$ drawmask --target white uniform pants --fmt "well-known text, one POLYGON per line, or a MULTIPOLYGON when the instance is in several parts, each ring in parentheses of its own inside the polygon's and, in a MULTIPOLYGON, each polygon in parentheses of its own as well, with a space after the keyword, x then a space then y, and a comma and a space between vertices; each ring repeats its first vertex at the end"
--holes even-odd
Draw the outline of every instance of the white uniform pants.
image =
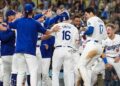
POLYGON ((38 86, 41 86, 41 76, 42 68, 41 70, 42 64, 41 60, 42 60, 40 49, 40 47, 36 47, 36 56, 38 60, 38 86))
POLYGON ((3 69, 2 58, 0 56, 0 81, 3 81, 3 69))
POLYGON ((11 55, 9 56, 2 56, 3 68, 4 73, 3 74, 3 86, 9 86, 10 84, 10 78, 11 74, 12 62, 12 57, 14 56, 11 55))
POLYGON ((49 78, 49 72, 50 62, 51 58, 42 58, 42 74, 47 75, 49 78))
POLYGON ((108 63, 112 65, 114 68, 117 74, 119 79, 120 79, 120 61, 117 63, 114 62, 114 58, 108 57, 107 58, 108 63))
POLYGON ((17 78, 17 86, 22 86, 22 85, 24 78, 26 70, 26 66, 27 64, 28 68, 30 74, 30 78, 31 86, 37 86, 37 82, 38 68, 38 61, 36 57, 37 56, 35 56, 28 54, 24 54, 18 53, 20 54, 15 54, 17 58, 18 73, 17 78))
MULTIPOLYGON (((36 50, 36 56, 38 59, 38 65, 39 63, 38 72, 38 77, 39 75, 38 80, 38 86, 40 86, 41 82, 41 73, 43 77, 49 78, 49 73, 48 75, 49 71, 50 63, 51 58, 50 57, 46 58, 42 58, 40 50, 40 47, 37 47, 36 50)), ((47 82, 46 81, 46 83, 47 83, 47 82)))
POLYGON ((63 65, 64 75, 64 80, 65 86, 74 86, 74 70, 72 54, 68 51, 72 49, 68 47, 56 47, 56 49, 54 51, 52 62, 53 62, 52 65, 53 70, 52 71, 52 86, 59 86, 59 73, 62 65, 63 65))
POLYGON ((12 64, 12 74, 17 74, 18 72, 17 59, 18 58, 16 54, 13 55, 12 64))
POLYGON ((91 69, 92 65, 96 60, 96 58, 100 57, 100 55, 101 55, 103 50, 102 49, 102 45, 99 43, 92 41, 88 42, 87 42, 86 46, 83 51, 81 57, 80 57, 78 65, 79 65, 79 70, 81 74, 82 78, 84 81, 84 85, 87 86, 91 86, 91 80, 92 76, 91 78, 92 73, 91 69), (87 53, 91 53, 89 52, 93 50, 96 50, 97 51, 97 55, 91 58, 87 56, 89 54, 87 53))
POLYGON ((73 60, 74 69, 75 81, 75 86, 77 86, 77 82, 81 79, 81 76, 78 70, 77 63, 78 63, 80 58, 80 54, 78 52, 74 52, 76 53, 73 53, 73 57, 74 61, 73 60))
POLYGON ((93 63, 92 70, 92 77, 95 77, 91 79, 93 80, 90 82, 92 82, 92 86, 96 83, 97 79, 97 75, 100 74, 102 74, 103 78, 102 76, 103 80, 105 77, 105 65, 102 59, 100 58, 99 57, 97 61, 93 63))

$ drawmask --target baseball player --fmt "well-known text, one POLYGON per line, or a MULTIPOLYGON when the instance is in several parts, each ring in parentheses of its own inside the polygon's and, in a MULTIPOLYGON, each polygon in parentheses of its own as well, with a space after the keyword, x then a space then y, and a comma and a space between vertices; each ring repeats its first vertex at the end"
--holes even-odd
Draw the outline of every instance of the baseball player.
MULTIPOLYGON (((55 40, 53 36, 50 37, 50 38, 43 40, 41 40, 41 44, 39 44, 40 46, 40 52, 42 56, 41 63, 40 65, 42 66, 41 70, 42 68, 42 85, 50 85, 51 83, 51 79, 49 77, 49 73, 48 75, 49 71, 50 63, 53 51, 54 40, 55 40)), ((41 23, 43 27, 47 28, 45 29, 50 29, 52 25, 58 22, 59 18, 60 15, 57 15, 53 17, 52 16, 51 10, 47 9, 49 10, 43 15, 44 14, 37 14, 34 16, 34 20, 35 19, 41 23)))
POLYGON ((108 24, 106 29, 107 29, 108 38, 107 39, 103 41, 103 45, 105 48, 105 54, 106 58, 104 60, 107 65, 108 68, 111 64, 113 66, 117 74, 119 79, 120 79, 120 67, 119 69, 120 65, 120 35, 115 34, 116 29, 114 25, 112 24, 108 24))
POLYGON ((87 42, 85 47, 79 60, 78 64, 78 68, 84 82, 84 85, 87 86, 91 86, 91 78, 92 80, 91 73, 91 66, 90 68, 91 63, 93 63, 96 59, 97 58, 101 56, 99 55, 101 55, 103 51, 101 42, 102 40, 107 38, 107 35, 104 23, 102 20, 95 15, 95 10, 92 8, 90 7, 85 10, 85 15, 87 19, 87 29, 84 34, 85 35, 87 35, 87 38, 88 42, 87 42))
POLYGON ((67 13, 66 12, 62 13, 65 15, 62 20, 64 20, 64 19, 66 20, 61 23, 55 24, 58 25, 60 28, 59 32, 54 33, 55 39, 55 49, 53 54, 52 65, 52 86, 59 86, 59 73, 62 65, 63 65, 64 75, 64 80, 65 86, 74 86, 74 72, 73 63, 73 59, 71 51, 72 50, 75 48, 75 45, 79 38, 78 35, 78 31, 76 27, 74 25, 70 24, 69 19, 69 17, 67 13))
MULTIPOLYGON (((27 65, 29 70, 31 83, 31 86, 37 86, 37 79, 38 67, 38 63, 37 59, 35 55, 36 55, 36 44, 37 40, 38 32, 40 32, 47 35, 48 34, 52 34, 50 33, 58 31, 59 28, 57 26, 52 30, 46 30, 42 27, 40 23, 39 23, 33 19, 32 20, 33 13, 33 9, 32 5, 28 4, 26 4, 24 8, 24 17, 18 19, 13 22, 14 23, 9 24, 10 28, 16 29, 17 31, 17 38, 16 43, 15 54, 17 58, 18 73, 17 80, 17 86, 22 86, 23 81, 25 73, 25 65, 27 65)), ((6 28, 1 25, 0 28, 0 29, 5 30, 6 28)))
MULTIPOLYGON (((1 47, 1 55, 3 66, 3 72, 4 70, 3 79, 3 86, 9 86, 10 84, 10 77, 11 73, 12 59, 15 49, 15 32, 10 29, 6 30, 8 31, 1 31, 0 33, 1 47)), ((6 14, 6 19, 7 17, 6 22, 8 25, 15 17, 15 12, 12 10, 8 10, 6 14)))

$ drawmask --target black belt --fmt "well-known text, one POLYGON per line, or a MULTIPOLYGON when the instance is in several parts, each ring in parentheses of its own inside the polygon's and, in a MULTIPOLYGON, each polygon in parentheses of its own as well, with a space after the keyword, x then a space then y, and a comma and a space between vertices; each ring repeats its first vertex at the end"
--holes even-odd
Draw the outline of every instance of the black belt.
POLYGON ((73 48, 70 46, 65 46, 60 45, 56 46, 56 48, 59 47, 66 47, 73 48))
POLYGON ((87 42, 93 41, 98 43, 100 41, 96 40, 88 40, 87 42))
POLYGON ((100 42, 98 40, 94 40, 94 42, 100 42))
POLYGON ((36 47, 40 47, 40 45, 36 45, 36 47))

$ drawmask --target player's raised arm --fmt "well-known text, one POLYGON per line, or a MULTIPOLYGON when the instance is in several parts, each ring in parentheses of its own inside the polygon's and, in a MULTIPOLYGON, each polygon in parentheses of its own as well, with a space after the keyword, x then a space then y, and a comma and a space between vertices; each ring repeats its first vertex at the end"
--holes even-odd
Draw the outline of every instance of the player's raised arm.
POLYGON ((47 35, 51 34, 55 32, 58 32, 60 28, 57 24, 53 26, 54 27, 49 30, 47 30, 45 34, 47 35))
POLYGON ((41 40, 45 40, 51 37, 52 35, 52 33, 57 32, 61 29, 60 28, 57 24, 55 25, 51 28, 51 29, 46 31, 45 33, 41 38, 41 40))

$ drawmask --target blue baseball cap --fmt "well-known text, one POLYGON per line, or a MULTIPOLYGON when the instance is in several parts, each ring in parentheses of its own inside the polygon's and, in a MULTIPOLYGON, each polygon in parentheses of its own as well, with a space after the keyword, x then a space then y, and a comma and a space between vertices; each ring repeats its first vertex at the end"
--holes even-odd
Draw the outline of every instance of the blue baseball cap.
POLYGON ((24 9, 25 12, 29 12, 33 10, 33 6, 30 4, 25 4, 24 9))
POLYGON ((36 14, 34 17, 35 20, 37 20, 45 15, 41 14, 36 14))
POLYGON ((61 22, 67 20, 71 19, 70 18, 69 13, 67 12, 62 12, 64 13, 60 14, 60 20, 61 22))
POLYGON ((6 13, 6 17, 11 16, 16 14, 17 13, 13 10, 8 10, 6 13))

